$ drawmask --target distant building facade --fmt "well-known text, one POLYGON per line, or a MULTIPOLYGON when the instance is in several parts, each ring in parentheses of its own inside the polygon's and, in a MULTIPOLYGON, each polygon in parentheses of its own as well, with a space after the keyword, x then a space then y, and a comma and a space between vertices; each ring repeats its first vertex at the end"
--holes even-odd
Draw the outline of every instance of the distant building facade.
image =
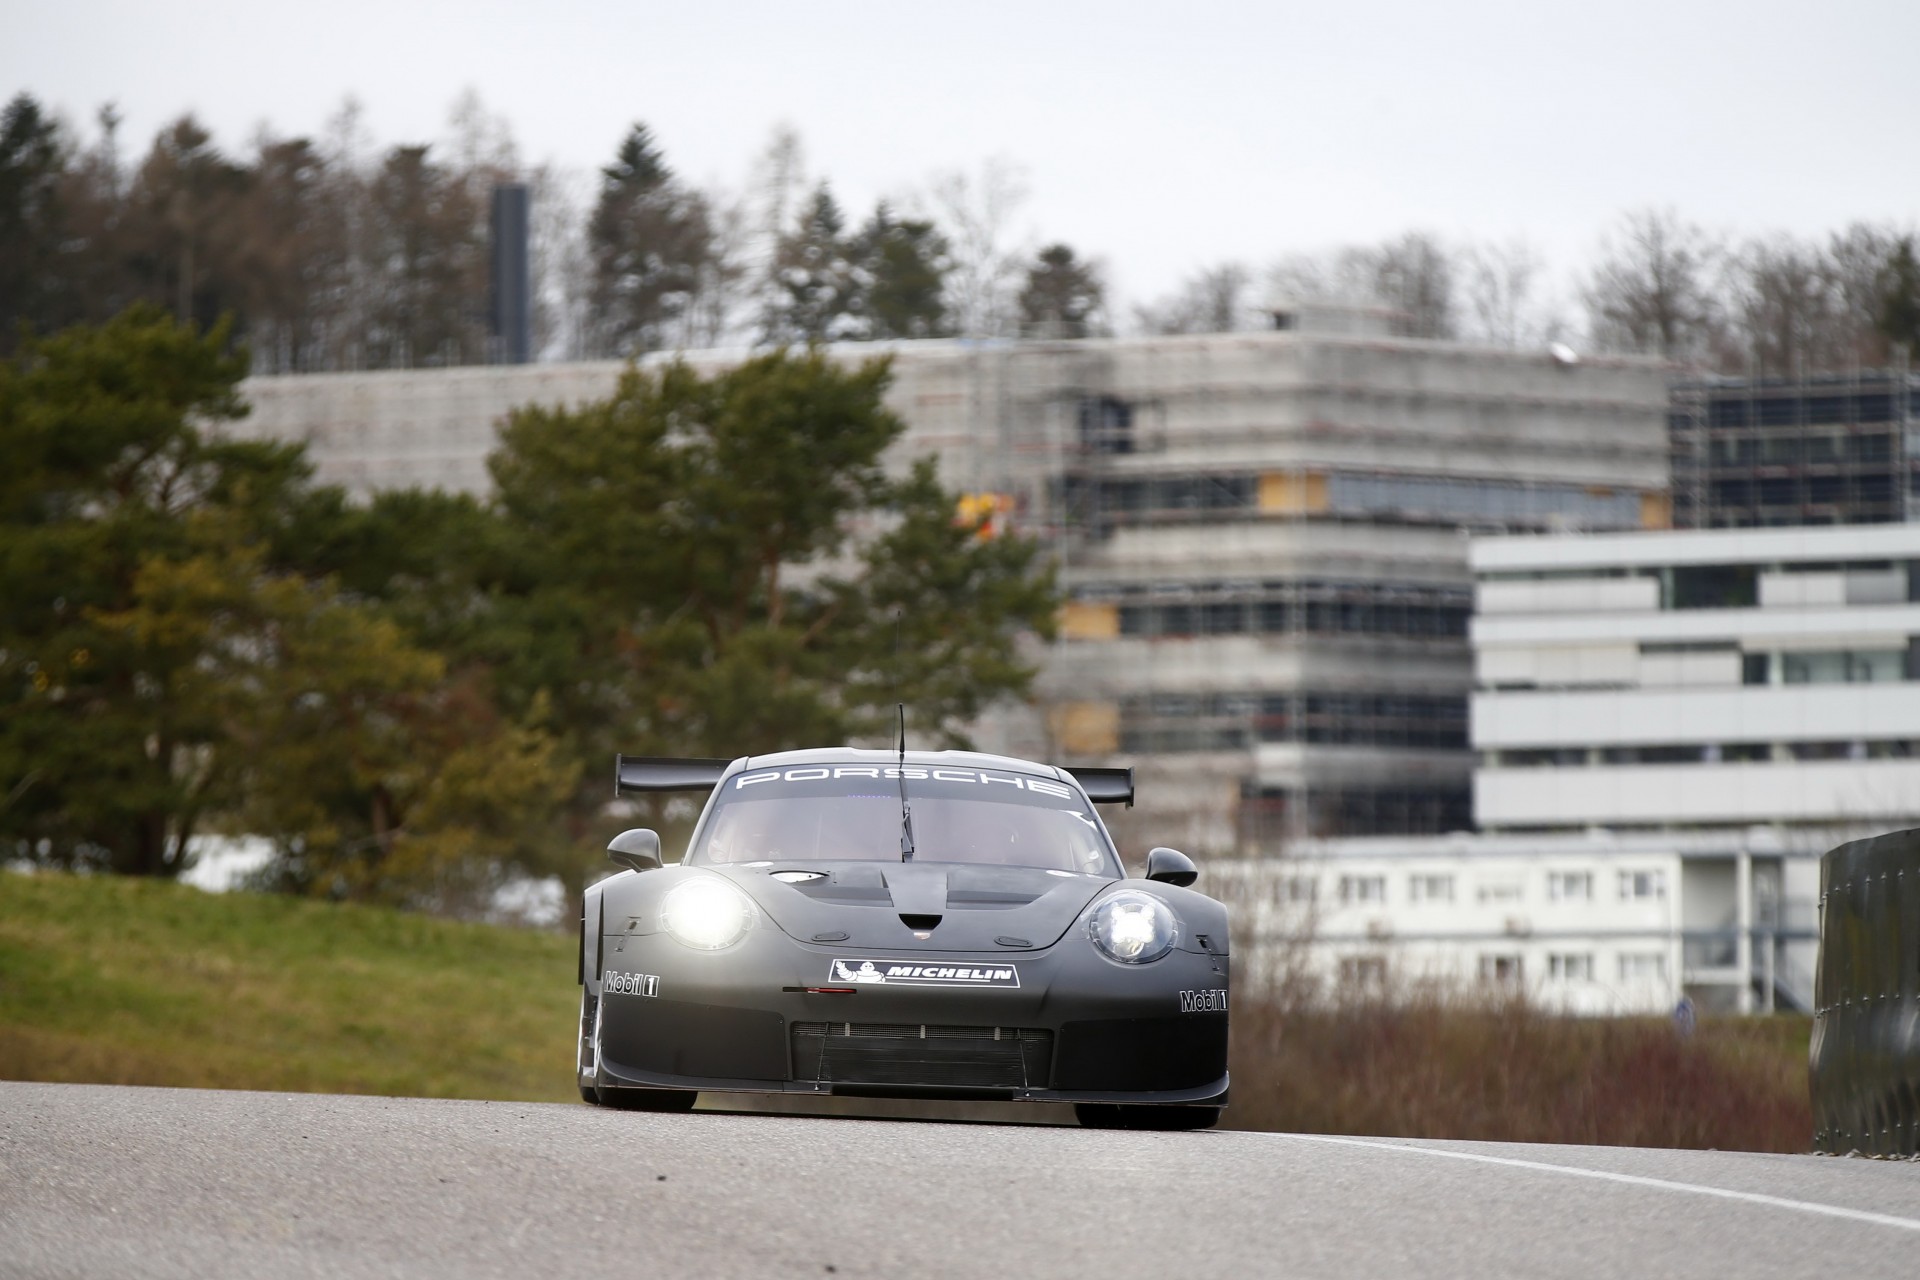
MULTIPOLYGON (((1472 587, 1466 532, 1662 528, 1668 523, 1665 366, 1643 359, 1556 361, 1551 356, 1389 337, 1379 314, 1305 309, 1273 332, 1114 340, 855 344, 831 348, 835 359, 893 358, 889 404, 910 426, 890 465, 936 456, 945 482, 997 510, 1056 554, 1067 595, 1059 643, 1043 653, 1037 708, 997 712, 978 728, 982 746, 1079 763, 1132 763, 1140 769, 1140 807, 1115 817, 1128 844, 1168 843, 1200 853, 1271 851, 1314 834, 1443 831, 1469 826, 1473 758, 1468 739, 1472 587)), ((246 434, 306 441, 322 477, 360 492, 414 484, 483 492, 498 426, 515 405, 570 403, 611 394, 622 365, 599 363, 279 377, 252 380, 246 434)), ((689 352, 696 368, 722 369, 746 352, 689 352)))
POLYGON ((1705 528, 1901 522, 1915 518, 1920 442, 1912 432, 1920 412, 1920 380, 1902 369, 1786 380, 1718 378, 1675 383, 1669 423, 1674 449, 1675 526, 1705 528))

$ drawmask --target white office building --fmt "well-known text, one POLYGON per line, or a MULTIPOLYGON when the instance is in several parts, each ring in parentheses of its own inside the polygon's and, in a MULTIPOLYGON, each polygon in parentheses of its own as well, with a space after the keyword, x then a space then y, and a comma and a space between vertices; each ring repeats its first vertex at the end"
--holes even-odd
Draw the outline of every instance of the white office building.
POLYGON ((1868 525, 1475 539, 1469 554, 1476 590, 1472 719, 1476 835, 1308 842, 1252 896, 1269 900, 1262 926, 1277 938, 1310 901, 1314 964, 1328 978, 1362 983, 1397 977, 1520 983, 1547 1002, 1582 1012, 1657 1011, 1687 996, 1703 1007, 1748 1010, 1807 1005, 1811 992, 1820 853, 1858 835, 1920 824, 1920 525, 1868 525))

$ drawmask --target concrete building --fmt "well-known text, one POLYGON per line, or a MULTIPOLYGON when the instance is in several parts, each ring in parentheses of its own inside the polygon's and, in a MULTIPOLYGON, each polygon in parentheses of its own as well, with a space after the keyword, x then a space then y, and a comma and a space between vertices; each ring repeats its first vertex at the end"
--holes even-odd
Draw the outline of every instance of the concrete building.
MULTIPOLYGON (((1141 807, 1119 818, 1129 844, 1167 843, 1202 853, 1269 850, 1319 832, 1447 831, 1470 823, 1468 531, 1630 529, 1668 524, 1665 368, 1646 359, 1567 362, 1548 355, 1388 337, 1382 315, 1317 308, 1284 315, 1273 332, 1117 340, 868 344, 833 348, 839 360, 891 354, 896 377, 888 401, 910 426, 892 465, 933 453, 949 485, 990 499, 1057 554, 1068 596, 1060 643, 1043 655, 1039 709, 998 715, 980 731, 982 746, 1080 763, 1129 762, 1141 768, 1141 807)), ((242 432, 307 442, 322 478, 360 490, 424 484, 482 492, 498 424, 514 406, 606 397, 622 366, 603 363, 262 378, 245 388, 255 408, 242 432)), ((745 352, 696 352, 687 358, 699 368, 723 368, 745 352)))
POLYGON ((1817 931, 1818 856, 1847 838, 1920 824, 1920 525, 1877 525, 1476 539, 1470 552, 1475 582, 1474 807, 1481 835, 1308 842, 1287 863, 1244 872, 1281 886, 1250 893, 1273 950, 1285 942, 1284 908, 1301 900, 1319 904, 1308 949, 1313 968, 1330 980, 1379 981, 1387 977, 1523 983, 1536 997, 1583 1012, 1668 1008, 1684 994, 1706 1009, 1809 1008, 1817 931), (1287 877, 1311 877, 1314 888, 1288 889, 1287 877))
POLYGON ((1405 991, 1427 983, 1452 991, 1522 992, 1545 1007, 1589 1015, 1665 1013, 1684 995, 1706 1010, 1807 1009, 1811 993, 1816 890, 1799 874, 1808 865, 1803 843, 1774 827, 1701 832, 1612 832, 1599 829, 1535 834, 1366 837, 1302 842, 1285 859, 1216 863, 1206 869, 1210 891, 1230 893, 1252 945, 1243 947, 1243 975, 1254 982, 1278 980, 1295 965, 1337 991, 1405 991))
POLYGON ((1920 438, 1911 433, 1920 410, 1920 381, 1903 368, 1812 376, 1799 380, 1718 378, 1680 382, 1673 387, 1670 425, 1674 451, 1675 526, 1703 528, 1899 522, 1915 518, 1916 470, 1920 470, 1920 438))

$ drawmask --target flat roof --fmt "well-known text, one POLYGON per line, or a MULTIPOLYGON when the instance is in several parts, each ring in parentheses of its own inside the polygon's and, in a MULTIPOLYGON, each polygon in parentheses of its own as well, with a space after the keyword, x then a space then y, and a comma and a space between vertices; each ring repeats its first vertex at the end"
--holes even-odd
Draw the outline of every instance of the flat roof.
POLYGON ((1892 523, 1888 524, 1570 534, 1476 536, 1469 541, 1470 566, 1476 573, 1714 564, 1868 560, 1920 557, 1920 524, 1892 523))

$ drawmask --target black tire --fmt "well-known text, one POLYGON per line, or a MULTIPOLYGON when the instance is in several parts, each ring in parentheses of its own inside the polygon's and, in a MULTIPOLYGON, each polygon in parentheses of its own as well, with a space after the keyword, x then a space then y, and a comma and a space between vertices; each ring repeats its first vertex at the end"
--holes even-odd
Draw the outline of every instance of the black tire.
POLYGON ((1185 1131, 1211 1128, 1218 1122, 1222 1109, 1218 1106, 1093 1104, 1084 1103, 1075 1105, 1075 1113, 1080 1126, 1089 1128, 1162 1131, 1185 1131))
POLYGON ((590 1104, 599 1105, 599 1099, 593 1087, 582 1082, 579 1086, 579 1091, 583 1101, 590 1104))
POLYGON ((593 1091, 599 1104, 613 1109, 658 1112, 686 1112, 692 1110, 698 1096, 697 1091, 687 1090, 632 1088, 612 1088, 605 1086, 596 1086, 593 1091))

